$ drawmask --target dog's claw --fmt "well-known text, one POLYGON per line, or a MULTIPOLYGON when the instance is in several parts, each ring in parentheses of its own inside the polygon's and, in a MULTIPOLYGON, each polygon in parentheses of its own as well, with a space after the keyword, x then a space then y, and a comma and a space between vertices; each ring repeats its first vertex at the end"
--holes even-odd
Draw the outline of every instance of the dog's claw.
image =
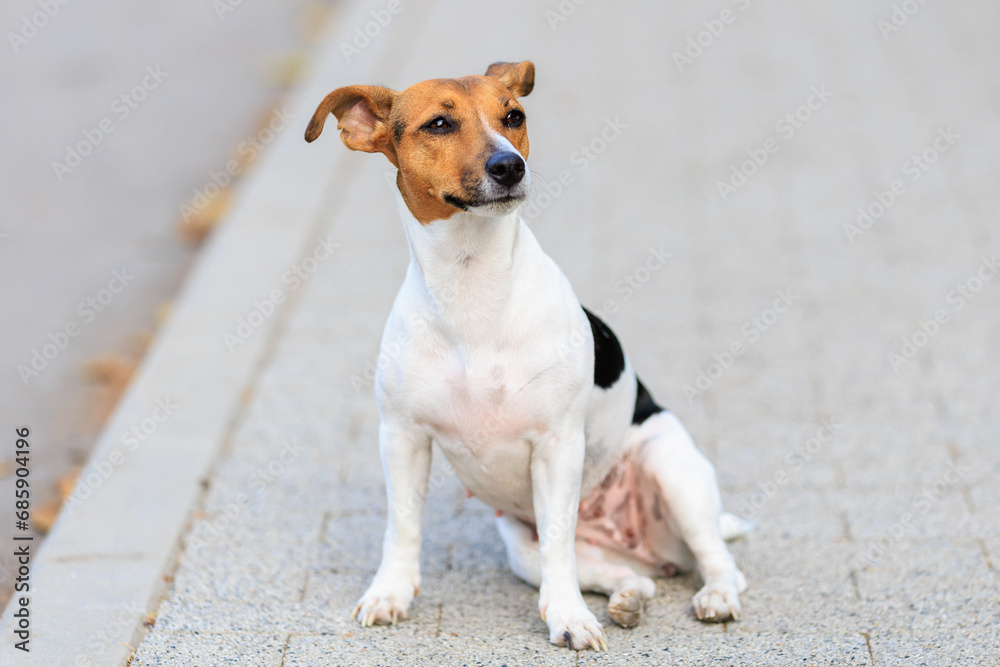
POLYGON ((738 621, 741 613, 741 608, 735 576, 731 578, 720 578, 706 584, 693 599, 695 613, 698 619, 707 622, 724 622, 730 620, 738 621))
POLYGON ((550 626, 550 641, 554 644, 578 651, 589 649, 599 652, 606 650, 607 646, 601 625, 589 610, 585 610, 585 614, 568 614, 566 610, 558 606, 547 609, 548 622, 550 626))
POLYGON ((401 586, 388 586, 383 583, 373 582, 372 586, 361 596, 351 614, 351 619, 357 619, 362 627, 370 627, 376 625, 395 625, 408 617, 407 611, 411 600, 419 584, 414 581, 412 589, 408 589, 406 583, 401 586))
POLYGON ((596 652, 606 652, 608 649, 605 638, 603 634, 589 638, 587 643, 590 648, 596 652))

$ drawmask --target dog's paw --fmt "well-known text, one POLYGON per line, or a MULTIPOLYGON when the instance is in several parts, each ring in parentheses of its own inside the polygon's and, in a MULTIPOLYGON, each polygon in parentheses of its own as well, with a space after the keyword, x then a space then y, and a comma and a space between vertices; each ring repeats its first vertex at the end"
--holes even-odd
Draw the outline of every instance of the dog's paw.
POLYGON ((613 593, 610 597, 607 609, 610 616, 618 625, 627 628, 635 627, 639 622, 643 612, 644 598, 639 591, 632 589, 613 593))
POLYGON ((362 626, 383 625, 394 624, 398 621, 407 618, 409 605, 417 591, 417 584, 409 585, 391 586, 375 581, 358 601, 350 617, 358 619, 362 626))
POLYGON ((574 605, 558 605, 554 604, 542 609, 542 617, 546 622, 550 630, 549 641, 558 646, 565 646, 574 650, 592 649, 596 651, 607 651, 607 646, 602 627, 591 611, 582 602, 574 605))
POLYGON ((618 625, 628 628, 636 626, 640 622, 644 607, 645 599, 652 598, 655 593, 655 584, 649 579, 645 577, 637 577, 624 583, 622 587, 610 595, 607 609, 610 616, 618 625))
POLYGON ((740 581, 745 588, 745 580, 738 571, 725 575, 711 578, 705 585, 693 598, 694 611, 698 619, 707 622, 721 622, 731 620, 739 620, 741 612, 739 597, 740 581))

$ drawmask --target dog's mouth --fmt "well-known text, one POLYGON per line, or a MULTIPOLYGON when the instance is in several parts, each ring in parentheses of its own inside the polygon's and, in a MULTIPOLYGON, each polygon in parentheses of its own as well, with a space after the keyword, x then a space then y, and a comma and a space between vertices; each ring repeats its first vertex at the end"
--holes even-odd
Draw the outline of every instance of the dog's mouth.
POLYGON ((513 206, 522 203, 527 197, 527 193, 518 191, 499 196, 489 197, 478 196, 470 198, 465 198, 450 194, 445 194, 442 199, 449 204, 464 211, 470 211, 474 209, 486 208, 490 210, 510 210, 513 206))

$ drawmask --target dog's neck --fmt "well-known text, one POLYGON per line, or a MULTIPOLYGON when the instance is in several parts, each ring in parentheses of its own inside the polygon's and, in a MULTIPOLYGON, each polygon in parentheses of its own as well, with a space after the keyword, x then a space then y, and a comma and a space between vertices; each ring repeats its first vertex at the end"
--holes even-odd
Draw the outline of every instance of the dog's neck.
POLYGON ((399 195, 399 206, 409 246, 411 258, 410 270, 421 285, 445 328, 453 330, 454 337, 470 342, 495 337, 498 327, 510 314, 522 224, 517 209, 498 217, 481 216, 470 212, 459 212, 447 219, 435 221, 426 225, 419 223, 399 195))

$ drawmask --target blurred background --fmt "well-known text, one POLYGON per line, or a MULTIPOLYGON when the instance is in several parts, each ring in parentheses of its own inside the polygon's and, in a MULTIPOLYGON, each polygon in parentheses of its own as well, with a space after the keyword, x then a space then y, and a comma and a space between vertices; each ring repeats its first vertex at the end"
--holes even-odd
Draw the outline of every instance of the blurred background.
MULTIPOLYGON (((10 435, 17 426, 30 425, 33 436, 32 478, 34 530, 44 533, 161 321, 207 233, 228 208, 231 192, 272 137, 266 130, 280 114, 287 89, 295 84, 334 4, 307 0, 260 3, 183 2, 151 4, 109 0, 87 3, 14 0, 0 10, 5 37, 0 59, 0 146, 0 203, 0 311, 3 315, 0 369, 0 432, 10 435)), ((13 440, 5 435, 0 454, 0 498, 12 497, 13 440)), ((13 504, 0 501, 0 539, 6 539, 13 526, 13 504)), ((9 593, 8 564, 0 557, 0 589, 9 593)))

